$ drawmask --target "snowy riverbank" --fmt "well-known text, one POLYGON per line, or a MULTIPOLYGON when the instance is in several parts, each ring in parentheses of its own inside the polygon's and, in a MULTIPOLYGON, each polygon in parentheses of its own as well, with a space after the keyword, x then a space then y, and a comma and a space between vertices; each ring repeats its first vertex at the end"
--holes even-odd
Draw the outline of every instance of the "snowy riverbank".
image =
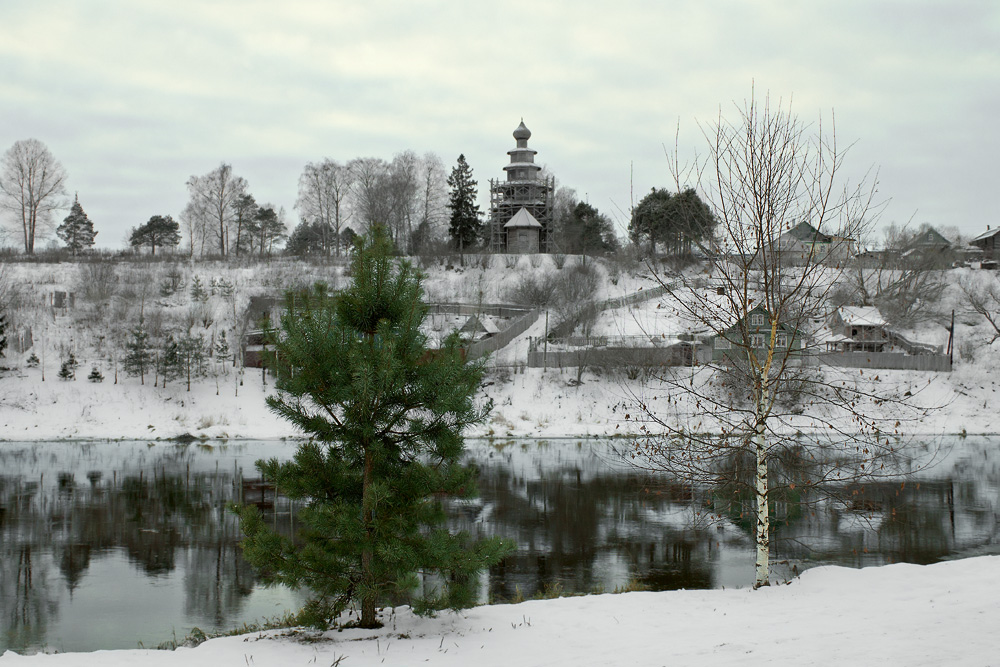
MULTIPOLYGON (((0 378, 0 441, 139 439, 166 439, 186 435, 211 439, 281 439, 303 435, 268 411, 264 398, 275 391, 273 378, 264 379, 258 370, 248 369, 240 387, 234 374, 194 382, 190 392, 177 380, 166 388, 141 385, 138 378, 121 377, 116 385, 111 376, 98 384, 82 379, 63 381, 47 376, 44 382, 38 369, 23 369, 0 378)), ((638 396, 649 397, 660 391, 656 384, 584 373, 582 384, 576 385, 576 370, 525 368, 518 372, 504 369, 492 372, 478 398, 494 400, 494 408, 488 423, 469 431, 469 436, 558 437, 617 435, 636 431, 637 423, 625 419, 638 396)), ((952 373, 881 371, 869 380, 872 392, 915 392, 918 404, 935 407, 919 421, 905 421, 900 430, 912 433, 949 433, 992 434, 998 432, 990 403, 998 388, 989 368, 962 364, 952 373)), ((894 420, 889 407, 871 406, 872 415, 894 420)), ((810 430, 804 419, 802 430, 810 430)))
POLYGON ((405 607, 384 614, 386 626, 378 630, 348 630, 318 635, 312 632, 276 631, 210 640, 195 648, 172 651, 135 650, 23 657, 7 651, 0 659, 2 665, 70 666, 75 665, 175 665, 194 666, 322 664, 367 665, 476 665, 480 667, 519 665, 835 665, 840 664, 997 665, 1000 645, 996 630, 1000 623, 1000 556, 989 556, 922 566, 903 564, 857 570, 835 567, 814 568, 788 585, 758 590, 712 590, 589 596, 480 607, 431 619, 414 617, 405 607))

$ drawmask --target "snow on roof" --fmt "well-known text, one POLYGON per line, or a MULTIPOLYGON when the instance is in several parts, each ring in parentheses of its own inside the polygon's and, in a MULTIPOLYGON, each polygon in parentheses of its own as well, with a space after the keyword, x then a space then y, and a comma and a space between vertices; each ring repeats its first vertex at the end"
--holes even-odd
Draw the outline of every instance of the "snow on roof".
POLYGON ((989 229, 985 232, 974 238, 969 243, 975 244, 976 241, 985 240, 1000 233, 1000 225, 995 229, 989 229))
POLYGON ((839 308, 840 316, 844 323, 849 326, 885 326, 886 322, 882 317, 879 311, 876 307, 854 307, 844 306, 839 308))
POLYGON ((788 235, 800 241, 808 243, 829 243, 831 240, 830 236, 820 232, 814 227, 808 223, 803 221, 783 234, 782 236, 788 235))
POLYGON ((499 328, 492 318, 486 315, 472 315, 460 331, 469 332, 481 331, 491 335, 500 332, 499 328))
POLYGON ((512 228, 541 228, 542 226, 533 215, 526 210, 523 206, 504 226, 505 229, 512 228))

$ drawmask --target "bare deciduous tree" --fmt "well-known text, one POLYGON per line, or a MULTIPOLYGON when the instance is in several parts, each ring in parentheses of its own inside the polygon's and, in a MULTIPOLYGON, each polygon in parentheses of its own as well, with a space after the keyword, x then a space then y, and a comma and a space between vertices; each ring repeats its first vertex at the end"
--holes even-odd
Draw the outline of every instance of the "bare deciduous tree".
POLYGON ((65 170, 42 142, 36 139, 19 140, 6 151, 0 164, 0 209, 11 212, 17 220, 22 232, 25 253, 33 254, 36 241, 51 224, 51 213, 66 206, 64 185, 66 177, 65 170))
POLYGON ((363 228, 356 231, 361 232, 377 224, 386 224, 390 217, 391 202, 385 195, 384 188, 389 172, 389 163, 379 158, 368 157, 352 159, 347 165, 355 182, 352 191, 352 206, 363 228))
POLYGON ((706 161, 682 170, 675 148, 670 164, 679 191, 686 189, 690 177, 718 221, 717 238, 700 248, 709 258, 710 279, 689 273, 668 276, 649 264, 680 317, 713 337, 717 361, 688 369, 669 369, 628 403, 630 420, 637 416, 642 434, 624 454, 639 464, 665 470, 689 482, 713 485, 714 513, 746 518, 756 546, 755 588, 769 584, 772 510, 775 503, 809 500, 843 485, 886 473, 898 450, 893 435, 911 404, 884 384, 871 384, 854 368, 851 375, 811 364, 801 343, 823 310, 839 269, 818 252, 784 258, 782 235, 804 221, 823 234, 856 239, 871 219, 875 190, 873 179, 852 187, 843 180, 844 152, 838 147, 832 126, 804 124, 785 106, 752 97, 736 107, 734 121, 720 114, 716 122, 702 128, 708 151, 706 161), (889 423, 868 414, 870 406, 884 416, 886 403, 898 407, 889 423))
POLYGON ((222 163, 218 168, 202 176, 192 176, 187 182, 190 198, 190 203, 215 230, 218 251, 222 256, 226 256, 229 246, 229 227, 234 218, 234 203, 247 191, 247 183, 245 179, 234 175, 231 164, 222 163))
POLYGON ((421 190, 419 205, 421 212, 417 234, 421 242, 416 245, 425 245, 429 242, 442 237, 444 233, 444 227, 448 219, 448 212, 447 208, 448 198, 447 178, 448 174, 444 164, 440 157, 433 153, 426 153, 422 160, 421 190))
POLYGON ((319 163, 308 163, 299 179, 298 199, 295 205, 302 219, 314 224, 319 223, 323 232, 322 241, 323 251, 326 256, 330 255, 331 247, 335 248, 336 255, 340 257, 341 251, 339 240, 342 226, 350 217, 345 204, 354 179, 352 170, 334 160, 327 158, 319 163))
POLYGON ((364 228, 368 229, 375 224, 382 225, 389 233, 397 249, 406 250, 413 231, 413 220, 419 211, 419 196, 421 192, 420 160, 411 150, 396 155, 391 163, 379 158, 357 158, 349 162, 347 166, 354 178, 352 193, 352 202, 354 210, 364 228))
POLYGON ((959 281, 959 287, 963 294, 968 307, 972 312, 982 316, 993 329, 993 335, 989 342, 991 344, 1000 338, 1000 283, 992 273, 981 272, 976 276, 963 276, 959 281))

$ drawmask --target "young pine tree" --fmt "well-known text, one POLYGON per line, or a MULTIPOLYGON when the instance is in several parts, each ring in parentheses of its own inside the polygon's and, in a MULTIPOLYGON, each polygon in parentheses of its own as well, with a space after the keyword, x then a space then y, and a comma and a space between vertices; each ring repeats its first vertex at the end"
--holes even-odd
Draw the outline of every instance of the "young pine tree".
POLYGON ((143 320, 141 317, 138 324, 130 333, 130 337, 126 344, 126 354, 122 363, 127 375, 140 377, 141 384, 144 384, 144 376, 151 370, 154 360, 153 354, 148 341, 149 335, 145 329, 143 320))
POLYGON ((75 380, 75 367, 68 361, 64 361, 61 365, 60 371, 57 375, 58 378, 63 381, 75 380))
POLYGON ((440 573, 440 589, 416 603, 417 610, 473 604, 478 571, 500 560, 512 546, 497 538, 474 542, 469 535, 448 533, 441 496, 468 496, 475 492, 473 472, 461 464, 464 427, 483 421, 491 406, 477 408, 472 399, 482 380, 483 366, 464 362, 455 337, 441 350, 429 353, 419 327, 425 315, 420 278, 406 262, 394 263, 388 238, 378 230, 356 245, 352 263, 353 286, 336 297, 328 297, 325 286, 289 298, 277 341, 278 394, 267 399, 270 408, 312 436, 289 462, 257 461, 258 470, 290 498, 306 501, 299 515, 300 533, 293 539, 274 533, 254 507, 237 508, 246 538, 242 544, 246 557, 269 581, 310 588, 315 596, 304 609, 303 621, 324 627, 353 601, 361 604, 360 627, 377 627, 376 606, 393 594, 414 592, 421 574, 440 573))

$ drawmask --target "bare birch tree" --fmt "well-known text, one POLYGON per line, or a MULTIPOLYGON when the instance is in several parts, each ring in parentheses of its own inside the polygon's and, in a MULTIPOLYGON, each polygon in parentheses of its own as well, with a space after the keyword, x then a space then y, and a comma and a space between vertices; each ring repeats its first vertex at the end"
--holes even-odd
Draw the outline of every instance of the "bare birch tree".
POLYGON ((417 234, 424 245, 429 241, 443 236, 444 228, 448 218, 447 201, 448 203, 447 171, 443 162, 439 156, 430 152, 425 154, 422 160, 421 189, 419 205, 421 211, 417 234))
POLYGON ((21 229, 26 254, 33 254, 36 240, 51 224, 51 215, 53 211, 66 207, 65 170, 42 142, 36 139, 19 140, 4 153, 0 166, 0 208, 13 214, 21 229))
POLYGON ((377 224, 386 224, 390 217, 391 203, 385 194, 385 183, 388 177, 390 166, 385 160, 373 157, 351 159, 347 166, 353 176, 354 186, 351 194, 352 206, 359 220, 361 229, 355 230, 360 233, 377 224))
POLYGON ((192 176, 187 182, 191 202, 210 220, 215 230, 218 252, 225 257, 229 247, 229 227, 234 218, 234 203, 247 191, 247 183, 244 178, 234 175, 231 164, 222 163, 218 168, 202 176, 192 176))
POLYGON ((756 546, 755 587, 769 585, 772 507, 818 498, 823 493, 888 472, 898 452, 893 434, 904 418, 916 416, 901 391, 880 384, 877 371, 838 371, 815 365, 803 343, 820 316, 843 265, 825 253, 796 251, 792 262, 781 235, 805 221, 822 234, 857 239, 874 214, 875 180, 870 177, 852 187, 843 177, 845 151, 838 146, 833 126, 804 124, 786 107, 752 97, 736 107, 733 120, 723 115, 702 129, 707 145, 707 158, 682 169, 675 147, 670 157, 678 192, 693 184, 718 221, 717 237, 700 248, 708 257, 709 273, 666 275, 650 264, 678 317, 714 340, 714 362, 688 369, 666 369, 649 388, 635 392, 627 419, 638 421, 641 435, 625 454, 638 464, 672 473, 684 480, 713 487, 711 513, 747 522, 756 546))
POLYGON ((295 205, 302 219, 313 224, 319 224, 323 234, 322 245, 324 254, 329 257, 331 247, 335 248, 335 254, 339 257, 341 253, 339 240, 342 225, 349 219, 350 215, 345 205, 354 177, 352 170, 334 160, 327 158, 320 163, 307 163, 299 179, 298 199, 295 205))

